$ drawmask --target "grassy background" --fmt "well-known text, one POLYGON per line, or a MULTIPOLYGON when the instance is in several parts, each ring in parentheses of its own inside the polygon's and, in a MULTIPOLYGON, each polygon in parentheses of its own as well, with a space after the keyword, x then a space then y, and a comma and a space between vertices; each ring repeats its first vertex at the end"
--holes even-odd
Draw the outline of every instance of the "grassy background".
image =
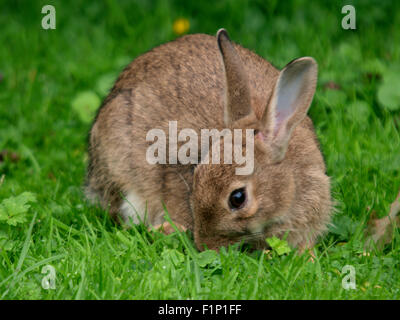
POLYGON ((387 214, 400 186, 399 86, 400 80, 400 3, 396 1, 356 1, 357 30, 343 30, 341 8, 349 1, 232 1, 224 0, 206 4, 202 1, 111 1, 0 1, 0 153, 0 177, 4 177, 0 190, 0 205, 6 199, 20 211, 14 226, 7 219, 0 220, 0 299, 323 299, 400 298, 400 245, 398 231, 392 244, 368 256, 362 255, 364 223, 373 209, 381 216, 387 214), (173 22, 182 17, 190 21, 189 33, 214 33, 221 27, 225 27, 233 40, 253 50, 280 68, 293 59, 305 55, 315 57, 319 64, 319 83, 311 111, 332 181, 338 211, 330 232, 315 249, 315 263, 308 262, 308 256, 291 253, 285 255, 242 252, 235 246, 216 254, 210 251, 199 255, 194 249, 190 235, 149 233, 142 227, 126 230, 114 225, 103 211, 85 204, 81 189, 87 161, 86 141, 90 123, 72 107, 83 92, 102 99, 116 76, 129 61, 154 46, 175 38, 173 22), (47 3, 56 7, 57 30, 43 30, 41 9, 47 3), (341 272, 344 265, 353 265, 356 271, 356 290, 343 290, 341 272), (52 265, 56 271, 56 290, 42 289, 42 267, 52 265), (27 191, 33 193, 30 208, 17 196, 27 191))

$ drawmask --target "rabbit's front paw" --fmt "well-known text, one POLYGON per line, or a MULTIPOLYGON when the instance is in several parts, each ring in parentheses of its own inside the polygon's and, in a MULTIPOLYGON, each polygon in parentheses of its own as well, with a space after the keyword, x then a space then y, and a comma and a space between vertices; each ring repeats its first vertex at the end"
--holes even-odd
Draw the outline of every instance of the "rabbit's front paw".
MULTIPOLYGON (((157 231, 165 234, 168 235, 176 231, 172 225, 168 222, 165 222, 163 223, 149 228, 149 230, 155 230, 157 231)), ((178 224, 179 223, 174 223, 176 227, 179 231, 184 232, 188 229, 182 225, 178 224)))

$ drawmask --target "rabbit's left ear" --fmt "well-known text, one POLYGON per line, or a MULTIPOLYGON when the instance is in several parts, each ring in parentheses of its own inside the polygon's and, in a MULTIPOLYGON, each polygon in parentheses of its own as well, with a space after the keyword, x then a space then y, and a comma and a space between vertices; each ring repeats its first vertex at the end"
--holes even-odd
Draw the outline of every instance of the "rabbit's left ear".
POLYGON ((253 113, 251 106, 250 93, 248 77, 243 67, 242 62, 229 38, 227 31, 224 28, 217 31, 217 39, 219 48, 222 58, 225 72, 226 84, 227 88, 226 93, 226 98, 224 110, 224 119, 225 125, 229 127, 234 122, 244 117, 253 113))
POLYGON ((292 131, 305 117, 312 101, 316 87, 317 79, 317 63, 312 57, 304 57, 295 60, 290 63, 281 71, 276 84, 269 104, 265 110, 262 119, 262 123, 264 127, 264 134, 266 141, 271 147, 274 160, 279 161, 283 159, 285 155, 292 131))

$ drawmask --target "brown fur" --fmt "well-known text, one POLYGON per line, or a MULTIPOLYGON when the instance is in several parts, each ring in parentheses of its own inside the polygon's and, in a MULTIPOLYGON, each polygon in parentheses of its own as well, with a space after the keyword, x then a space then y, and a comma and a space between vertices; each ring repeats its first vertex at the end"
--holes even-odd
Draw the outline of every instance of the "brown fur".
MULTIPOLYGON (((271 134, 271 116, 267 113, 280 72, 269 63, 254 53, 236 44, 231 43, 226 33, 219 31, 219 45, 215 37, 202 34, 188 35, 160 46, 135 59, 121 74, 99 112, 90 133, 89 149, 90 159, 87 182, 88 193, 97 195, 104 208, 108 208, 112 216, 116 218, 122 202, 120 195, 135 190, 147 203, 149 223, 155 225, 163 222, 163 201, 172 220, 193 231, 197 247, 202 250, 204 245, 216 249, 220 246, 243 240, 254 244, 259 247, 265 246, 265 236, 282 236, 289 230, 288 240, 293 246, 310 247, 325 229, 330 217, 331 209, 330 186, 311 120, 305 114, 309 105, 303 108, 304 116, 298 115, 291 118, 293 131, 287 144, 275 152, 274 143, 280 143, 279 137, 271 134), (146 141, 146 134, 150 129, 159 128, 168 134, 168 121, 178 121, 178 130, 192 127, 199 135, 201 128, 255 128, 259 133, 255 142, 255 168, 253 174, 246 176, 235 175, 235 165, 214 165, 210 164, 188 165, 152 165, 146 162, 146 149, 151 143, 146 141), (227 200, 232 190, 243 185, 248 187, 249 205, 233 213, 227 206, 227 200)), ((305 88, 304 98, 310 103, 314 92, 312 86, 305 88)))

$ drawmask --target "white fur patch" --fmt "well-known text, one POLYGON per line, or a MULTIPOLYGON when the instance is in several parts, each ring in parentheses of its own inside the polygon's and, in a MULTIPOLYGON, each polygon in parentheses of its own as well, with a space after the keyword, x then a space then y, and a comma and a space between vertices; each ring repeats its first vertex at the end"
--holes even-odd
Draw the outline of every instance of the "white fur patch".
POLYGON ((126 196, 120 208, 120 213, 125 223, 130 223, 131 221, 135 224, 146 223, 145 219, 146 209, 146 201, 142 198, 137 195, 134 191, 130 191, 126 196))

